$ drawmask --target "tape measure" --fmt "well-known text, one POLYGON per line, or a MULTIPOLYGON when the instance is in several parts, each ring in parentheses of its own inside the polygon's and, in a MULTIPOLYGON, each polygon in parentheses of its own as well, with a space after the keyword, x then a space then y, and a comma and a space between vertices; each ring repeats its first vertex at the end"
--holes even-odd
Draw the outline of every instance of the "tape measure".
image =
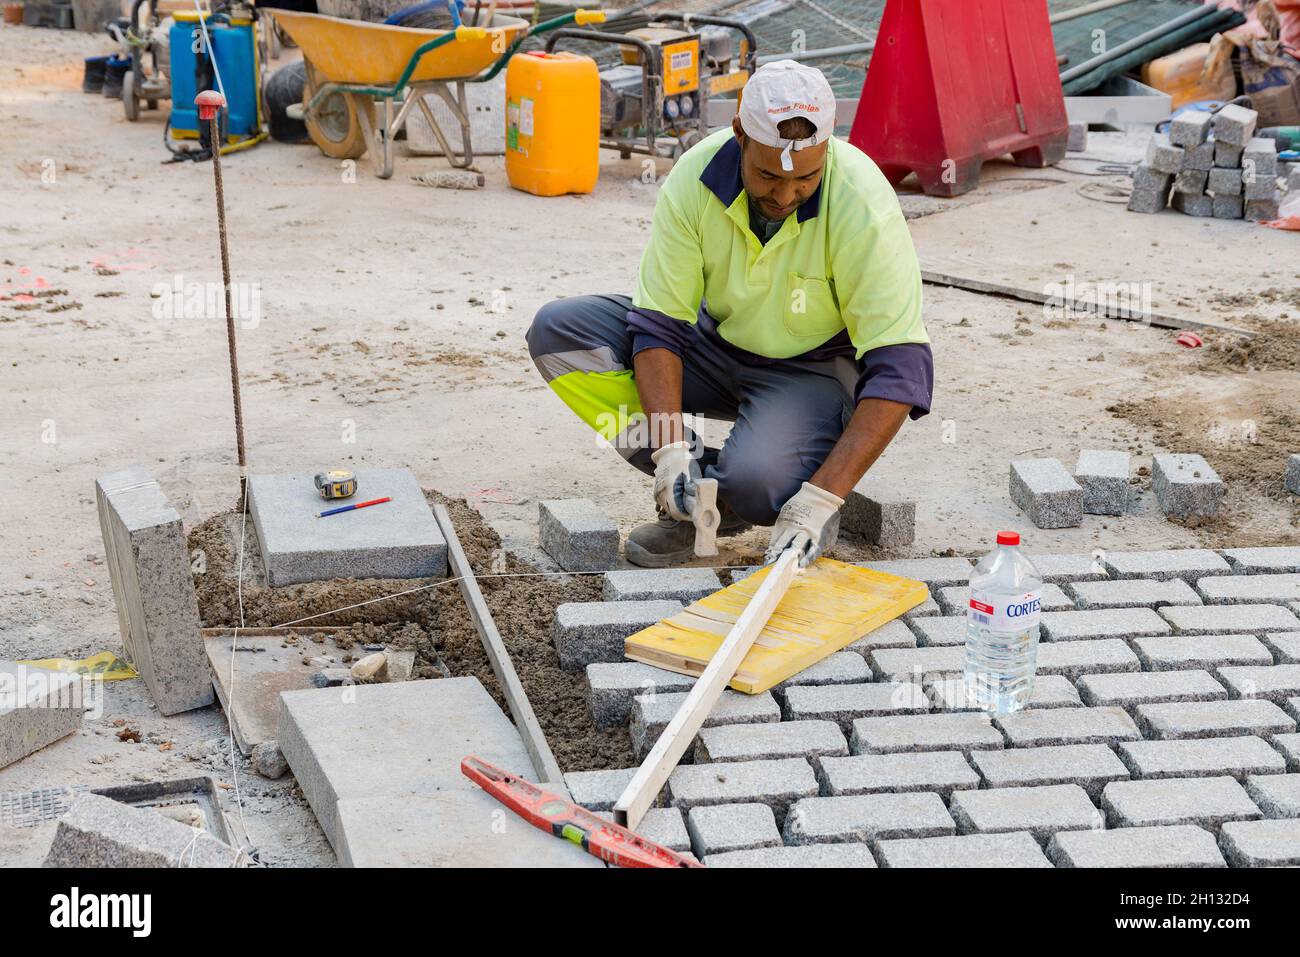
POLYGON ((323 499, 330 500, 345 499, 354 495, 357 490, 358 484, 354 473, 348 470, 340 469, 335 469, 316 474, 314 482, 323 499))

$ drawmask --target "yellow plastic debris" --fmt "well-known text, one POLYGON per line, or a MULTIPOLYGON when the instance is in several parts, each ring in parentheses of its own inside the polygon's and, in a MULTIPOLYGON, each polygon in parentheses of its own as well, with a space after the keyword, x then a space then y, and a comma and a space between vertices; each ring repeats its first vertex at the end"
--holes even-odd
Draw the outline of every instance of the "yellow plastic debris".
POLYGON ((57 658, 19 661, 18 664, 59 672, 94 676, 106 681, 139 678, 138 674, 129 663, 112 653, 105 651, 80 660, 57 658))

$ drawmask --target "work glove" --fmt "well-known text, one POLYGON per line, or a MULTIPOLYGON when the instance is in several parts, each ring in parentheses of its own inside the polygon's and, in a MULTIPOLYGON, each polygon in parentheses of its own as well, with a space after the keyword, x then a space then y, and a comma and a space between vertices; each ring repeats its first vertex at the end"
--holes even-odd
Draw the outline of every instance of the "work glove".
POLYGON ((685 521, 693 520, 690 511, 693 504, 693 486, 695 481, 701 477, 701 470, 688 442, 682 441, 662 446, 651 455, 655 465, 654 482, 654 497, 659 511, 676 520, 685 521))
POLYGON ((805 481, 799 491, 786 502, 778 516, 765 557, 765 564, 775 562, 786 549, 792 547, 800 552, 800 566, 805 567, 834 545, 838 537, 840 513, 844 500, 827 491, 805 481))

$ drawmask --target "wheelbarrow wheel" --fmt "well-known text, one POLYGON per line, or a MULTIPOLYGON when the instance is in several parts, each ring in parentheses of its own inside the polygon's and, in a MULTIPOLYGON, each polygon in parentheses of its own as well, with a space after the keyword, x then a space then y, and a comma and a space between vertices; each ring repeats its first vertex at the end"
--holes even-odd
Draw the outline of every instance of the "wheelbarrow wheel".
POLYGON ((136 86, 134 70, 128 69, 123 77, 122 102, 123 102, 126 119, 131 122, 135 122, 139 117, 140 100, 136 86))
MULTIPOLYGON (((373 118, 373 98, 356 94, 336 92, 325 98, 318 108, 305 117, 305 125, 312 140, 325 155, 339 159, 359 159, 366 152, 366 143, 360 116, 360 110, 368 110, 373 118)), ((303 97, 304 106, 310 102, 318 88, 319 78, 314 68, 308 62, 303 97)))

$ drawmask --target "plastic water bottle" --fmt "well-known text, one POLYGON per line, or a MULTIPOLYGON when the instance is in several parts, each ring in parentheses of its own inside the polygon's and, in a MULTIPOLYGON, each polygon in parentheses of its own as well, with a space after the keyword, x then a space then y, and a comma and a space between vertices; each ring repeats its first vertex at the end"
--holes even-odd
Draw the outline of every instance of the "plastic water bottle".
POLYGON ((1022 710, 1031 695, 1040 630, 1039 626, 1042 585, 1041 574, 1019 548, 1019 533, 1004 531, 997 534, 997 547, 977 564, 971 575, 964 679, 967 702, 981 709, 995 714, 1022 710))

